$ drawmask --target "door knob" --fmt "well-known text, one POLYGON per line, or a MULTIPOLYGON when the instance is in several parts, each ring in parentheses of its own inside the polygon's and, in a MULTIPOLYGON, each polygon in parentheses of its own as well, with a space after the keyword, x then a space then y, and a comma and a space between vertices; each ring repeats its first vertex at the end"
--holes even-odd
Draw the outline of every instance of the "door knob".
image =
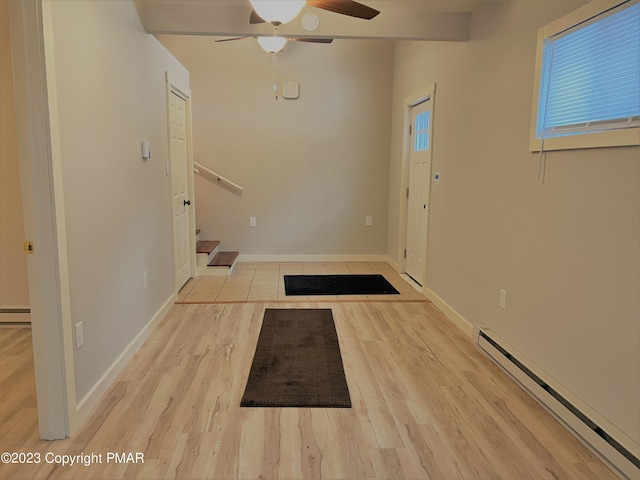
POLYGON ((184 200, 183 203, 185 205, 191 205, 191 204, 190 200, 184 200))

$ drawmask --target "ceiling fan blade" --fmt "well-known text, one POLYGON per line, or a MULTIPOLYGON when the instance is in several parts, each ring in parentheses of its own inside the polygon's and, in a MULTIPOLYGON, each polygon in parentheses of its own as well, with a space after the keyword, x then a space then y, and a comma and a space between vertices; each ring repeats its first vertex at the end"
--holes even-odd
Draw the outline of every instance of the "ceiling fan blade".
POLYGON ((241 40, 248 38, 252 38, 248 36, 244 36, 242 37, 237 37, 227 38, 216 40, 215 39, 215 43, 232 41, 241 40))
POLYGON ((300 42, 317 43, 325 44, 329 44, 333 42, 333 38, 288 38, 288 40, 300 42))
POLYGON ((379 11, 367 6, 352 0, 307 0, 307 5, 308 5, 332 12, 368 20, 372 19, 380 13, 379 11))
POLYGON ((250 20, 249 24, 254 24, 265 23, 265 20, 260 17, 255 11, 256 10, 252 10, 251 13, 250 20))

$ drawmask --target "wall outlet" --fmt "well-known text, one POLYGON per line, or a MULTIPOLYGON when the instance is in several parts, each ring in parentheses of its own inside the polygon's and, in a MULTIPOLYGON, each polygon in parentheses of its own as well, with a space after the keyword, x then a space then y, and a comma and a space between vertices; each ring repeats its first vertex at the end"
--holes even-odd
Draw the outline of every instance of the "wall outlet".
POLYGON ((252 227, 256 227, 257 223, 256 222, 256 217, 250 217, 249 222, 249 226, 252 227))
POLYGON ((143 288, 145 288, 145 290, 148 286, 148 275, 147 271, 144 271, 143 274, 143 288))
POLYGON ((83 328, 83 324, 84 323, 80 322, 79 323, 75 325, 76 343, 76 349, 80 349, 83 346, 84 342, 83 328))
POLYGON ((372 216, 366 216, 365 219, 365 225, 367 226, 371 226, 372 224, 372 216))
POLYGON ((502 309, 506 310, 506 306, 507 294, 506 290, 502 289, 500 289, 499 304, 499 305, 502 309))

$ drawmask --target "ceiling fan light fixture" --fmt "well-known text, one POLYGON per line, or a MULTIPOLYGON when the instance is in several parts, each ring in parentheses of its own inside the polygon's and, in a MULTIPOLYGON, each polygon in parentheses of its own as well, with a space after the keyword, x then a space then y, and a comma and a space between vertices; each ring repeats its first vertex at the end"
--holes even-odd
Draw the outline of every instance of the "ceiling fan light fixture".
POLYGON ((287 41, 286 37, 270 36, 265 37, 257 37, 257 41, 260 46, 265 52, 270 53, 277 53, 282 51, 287 41))
POLYGON ((306 0, 250 0, 251 5, 255 11, 262 19, 275 25, 284 24, 289 22, 295 18, 306 4, 306 0))

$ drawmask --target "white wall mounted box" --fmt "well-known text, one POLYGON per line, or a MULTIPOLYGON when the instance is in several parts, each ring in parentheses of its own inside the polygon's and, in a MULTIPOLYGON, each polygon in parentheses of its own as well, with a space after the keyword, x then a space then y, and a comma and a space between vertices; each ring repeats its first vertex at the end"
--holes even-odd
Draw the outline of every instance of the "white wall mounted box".
POLYGON ((283 98, 288 99, 299 99, 299 85, 297 82, 289 81, 287 82, 283 82, 282 93, 283 98))

